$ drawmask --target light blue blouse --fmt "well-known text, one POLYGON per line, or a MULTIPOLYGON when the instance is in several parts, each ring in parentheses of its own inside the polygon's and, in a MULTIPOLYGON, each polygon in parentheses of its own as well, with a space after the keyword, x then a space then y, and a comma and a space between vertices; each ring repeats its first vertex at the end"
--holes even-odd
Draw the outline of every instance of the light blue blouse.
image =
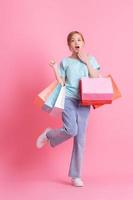
MULTIPOLYGON (((77 58, 64 57, 60 62, 58 65, 59 73, 64 79, 65 77, 66 94, 66 96, 69 96, 78 99, 80 99, 79 82, 82 77, 86 77, 90 76, 90 74, 88 70, 87 65, 80 60, 76 59, 77 58)), ((95 57, 94 56, 90 56, 92 57, 88 58, 89 62, 94 68, 99 70, 100 68, 100 66, 97 61, 95 57)))

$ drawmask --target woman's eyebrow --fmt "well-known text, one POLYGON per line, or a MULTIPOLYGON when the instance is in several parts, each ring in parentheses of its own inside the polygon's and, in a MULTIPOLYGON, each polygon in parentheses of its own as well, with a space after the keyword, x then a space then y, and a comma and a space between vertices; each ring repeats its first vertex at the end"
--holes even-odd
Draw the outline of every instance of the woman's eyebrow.
MULTIPOLYGON (((71 40, 75 39, 76 38, 71 38, 71 40)), ((77 39, 81 39, 79 36, 77 39)))

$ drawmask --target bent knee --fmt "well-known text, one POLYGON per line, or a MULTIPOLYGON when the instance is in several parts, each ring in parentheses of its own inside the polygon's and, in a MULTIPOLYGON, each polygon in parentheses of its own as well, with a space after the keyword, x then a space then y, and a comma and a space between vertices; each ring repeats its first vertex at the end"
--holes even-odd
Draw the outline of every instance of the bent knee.
POLYGON ((72 127, 74 128, 65 128, 67 133, 68 134, 72 136, 76 136, 77 134, 77 128, 75 127, 76 128, 72 127))

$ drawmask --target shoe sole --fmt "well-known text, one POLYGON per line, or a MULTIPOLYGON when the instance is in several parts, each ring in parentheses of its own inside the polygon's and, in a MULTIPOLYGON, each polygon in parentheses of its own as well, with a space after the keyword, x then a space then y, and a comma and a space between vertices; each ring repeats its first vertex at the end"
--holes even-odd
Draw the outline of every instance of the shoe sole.
POLYGON ((74 183, 72 183, 73 186, 78 187, 83 187, 85 185, 77 185, 74 183))
POLYGON ((71 181, 72 185, 78 187, 83 187, 85 185, 83 184, 80 185, 79 183, 79 185, 77 184, 73 181, 71 181))
POLYGON ((39 135, 36 141, 36 146, 38 149, 42 149, 41 148, 50 141, 46 140, 45 139, 42 145, 39 145, 39 142, 41 141, 39 141, 43 135, 44 137, 48 131, 52 129, 48 128, 47 128, 43 133, 39 135))

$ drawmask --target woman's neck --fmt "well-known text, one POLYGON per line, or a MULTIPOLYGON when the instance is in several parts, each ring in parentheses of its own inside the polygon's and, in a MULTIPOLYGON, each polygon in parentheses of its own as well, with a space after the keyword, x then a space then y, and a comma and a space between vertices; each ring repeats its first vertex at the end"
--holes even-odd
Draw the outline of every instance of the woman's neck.
POLYGON ((76 54, 72 54, 70 57, 74 58, 79 59, 78 55, 76 54))

